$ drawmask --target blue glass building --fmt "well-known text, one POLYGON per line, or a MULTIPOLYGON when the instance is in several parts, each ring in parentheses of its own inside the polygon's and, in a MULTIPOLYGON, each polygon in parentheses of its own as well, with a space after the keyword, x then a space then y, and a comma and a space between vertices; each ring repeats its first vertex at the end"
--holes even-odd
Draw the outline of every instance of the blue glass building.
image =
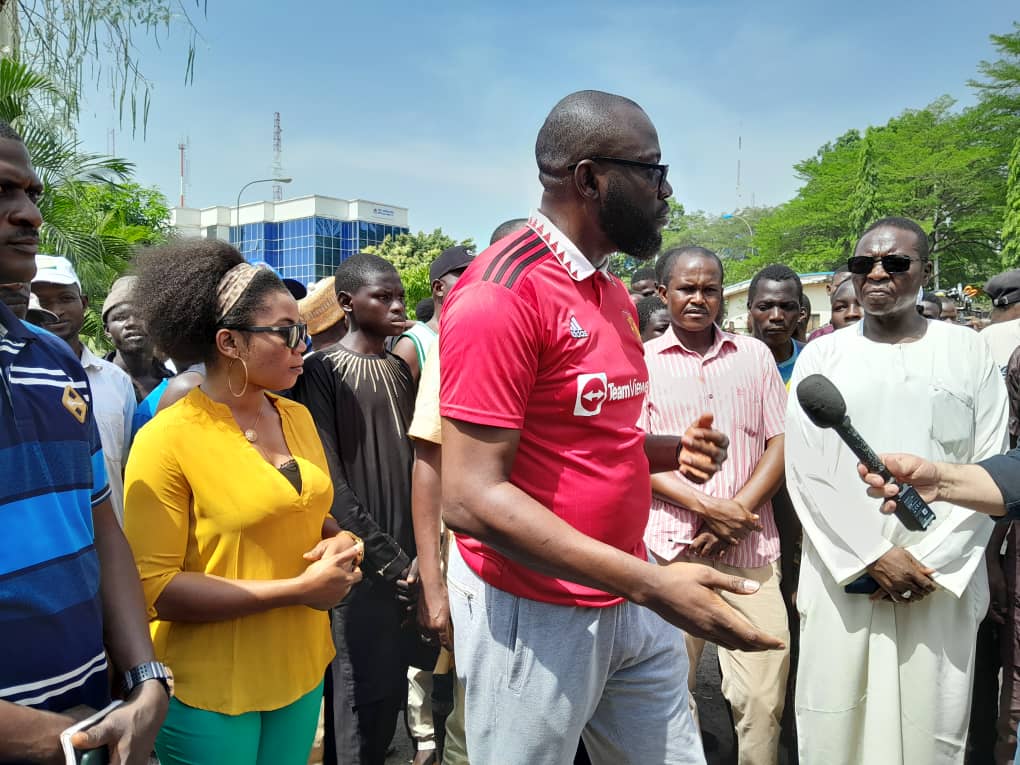
POLYGON ((243 205, 237 209, 221 206, 201 209, 175 208, 172 212, 172 222, 179 234, 224 239, 234 245, 250 262, 263 261, 277 269, 283 277, 296 279, 306 284, 330 276, 342 261, 368 246, 380 244, 386 237, 408 232, 406 209, 362 200, 346 200, 320 196, 312 196, 274 202, 260 202, 243 205))
POLYGON ((264 261, 278 270, 283 277, 294 278, 306 284, 332 275, 342 261, 368 246, 380 244, 386 236, 394 236, 407 232, 408 228, 365 221, 345 221, 319 216, 314 216, 287 221, 248 223, 230 227, 229 241, 251 262, 264 261))

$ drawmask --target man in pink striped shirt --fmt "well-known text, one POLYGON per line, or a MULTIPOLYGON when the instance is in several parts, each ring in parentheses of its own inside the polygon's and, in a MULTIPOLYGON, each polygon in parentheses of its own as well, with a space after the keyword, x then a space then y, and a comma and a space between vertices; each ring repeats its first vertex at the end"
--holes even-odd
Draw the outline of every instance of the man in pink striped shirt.
MULTIPOLYGON (((730 436, 729 460, 709 482, 697 486, 674 471, 652 475, 653 499, 644 541, 661 564, 684 559, 757 581, 762 585, 755 595, 734 597, 721 592, 722 597, 758 627, 788 642, 787 614, 779 588, 780 542, 770 500, 784 480, 783 437, 787 393, 769 348, 757 339, 724 332, 714 323, 722 298, 723 268, 716 254, 699 246, 668 249, 656 265, 659 293, 669 308, 671 323, 666 333, 645 343, 645 357, 651 383, 639 424, 649 433, 674 433, 706 411, 715 415, 714 427, 730 436)), ((723 693, 733 708, 741 765, 776 765, 789 662, 788 649, 753 654, 719 649, 723 693)), ((705 642, 687 635, 686 640, 690 660, 689 687, 693 692, 697 665, 705 642)))

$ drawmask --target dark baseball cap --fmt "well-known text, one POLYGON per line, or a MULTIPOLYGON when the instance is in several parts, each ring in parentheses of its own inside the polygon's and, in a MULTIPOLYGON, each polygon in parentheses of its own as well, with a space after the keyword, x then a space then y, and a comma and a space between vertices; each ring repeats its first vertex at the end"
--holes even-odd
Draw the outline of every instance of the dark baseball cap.
POLYGON ((307 289, 303 283, 293 278, 284 278, 278 269, 274 268, 267 261, 253 261, 252 265, 269 269, 280 278, 284 285, 296 300, 300 300, 306 297, 308 293, 307 289))
POLYGON ((438 280, 450 272, 466 268, 472 261, 474 256, 465 246, 457 245, 444 250, 430 265, 429 274, 430 282, 438 280))
POLYGON ((1001 308, 1020 301, 1020 269, 1014 269, 999 274, 990 279, 985 287, 985 291, 991 299, 994 306, 1001 308))

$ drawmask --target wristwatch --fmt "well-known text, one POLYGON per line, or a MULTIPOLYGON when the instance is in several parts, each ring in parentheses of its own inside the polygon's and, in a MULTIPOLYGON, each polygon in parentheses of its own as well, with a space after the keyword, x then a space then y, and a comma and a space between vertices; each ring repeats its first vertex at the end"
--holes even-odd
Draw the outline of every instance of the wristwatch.
POLYGON ((129 694, 139 685, 147 681, 154 680, 158 681, 167 693, 168 697, 172 696, 172 686, 173 674, 167 666, 159 662, 145 662, 124 673, 124 683, 125 695, 129 694))

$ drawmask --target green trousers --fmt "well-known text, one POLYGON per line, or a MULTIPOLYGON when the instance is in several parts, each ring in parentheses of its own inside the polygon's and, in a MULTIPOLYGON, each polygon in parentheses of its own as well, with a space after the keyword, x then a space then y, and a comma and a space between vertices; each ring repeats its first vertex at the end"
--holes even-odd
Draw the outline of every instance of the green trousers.
POLYGON ((171 699, 167 716, 156 741, 156 751, 162 765, 306 765, 314 739, 324 688, 321 682, 315 689, 285 707, 271 711, 255 711, 233 716, 188 706, 175 698, 171 699))

